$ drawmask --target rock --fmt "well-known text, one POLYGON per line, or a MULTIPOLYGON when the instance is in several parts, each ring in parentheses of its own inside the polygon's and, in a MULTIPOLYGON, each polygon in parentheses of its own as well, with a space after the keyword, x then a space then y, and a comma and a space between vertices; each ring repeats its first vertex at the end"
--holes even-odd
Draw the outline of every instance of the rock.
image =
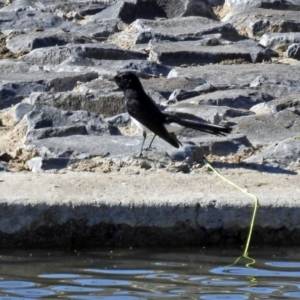
POLYGON ((231 15, 237 12, 247 11, 251 9, 252 8, 260 8, 276 10, 300 10, 300 6, 298 1, 296 0, 287 1, 269 0, 255 0, 249 1, 229 0, 225 0, 224 5, 226 9, 230 11, 231 15))
POLYGON ((45 4, 46 6, 43 10, 46 12, 52 13, 65 18, 69 18, 73 15, 76 18, 80 18, 85 16, 97 14, 108 6, 108 3, 101 1, 102 2, 90 1, 81 2, 74 1, 76 2, 69 2, 53 3, 53 2, 49 5, 45 4))
MULTIPOLYGON (((74 41, 74 36, 69 33, 64 32, 48 31, 43 32, 30 32, 25 34, 21 34, 11 38, 7 41, 6 45, 9 50, 15 53, 22 52, 29 52, 35 49, 40 48, 55 46, 60 46, 65 45, 74 41)), ((82 39, 81 43, 84 43, 84 39, 82 39)))
MULTIPOLYGON (((110 79, 115 76, 118 72, 128 70, 132 71, 136 73, 141 77, 148 78, 151 76, 159 77, 160 76, 167 76, 171 69, 171 67, 165 66, 152 62, 144 60, 130 60, 98 60, 89 58, 85 58, 78 56, 72 56, 60 64, 56 66, 44 66, 44 70, 59 72, 96 72, 104 78, 108 78, 110 79)), ((0 63, 0 70, 1 68, 1 61, 0 63)))
POLYGON ((28 0, 16 0, 14 1, 6 1, 6 5, 0 9, 0 12, 4 12, 6 11, 11 12, 15 12, 27 10, 33 10, 37 9, 37 5, 32 1, 28 0))
POLYGON ((283 33, 265 33, 260 39, 259 44, 265 47, 275 50, 285 50, 292 44, 296 43, 300 43, 300 32, 285 32, 283 33))
POLYGON ((0 62, 0 73, 6 73, 4 74, 11 73, 34 73, 41 72, 44 70, 40 67, 35 65, 30 64, 32 63, 27 63, 23 61, 21 61, 10 59, 1 59, 0 62))
POLYGON ((121 0, 116 2, 92 17, 88 22, 97 22, 102 19, 117 18, 128 24, 137 19, 145 19, 166 18, 170 19, 179 17, 198 16, 214 19, 216 18, 211 6, 207 1, 187 0, 172 1, 156 0, 148 0, 126 1, 121 0))
POLYGON ((200 16, 212 19, 216 18, 212 9, 212 8, 206 0, 202 1, 192 0, 170 0, 172 1, 157 0, 157 4, 162 8, 165 13, 167 18, 171 19, 172 18, 192 16, 200 16))
POLYGON ((52 107, 39 107, 41 108, 34 107, 30 112, 26 114, 26 119, 28 123, 28 128, 26 136, 26 141, 29 142, 35 140, 43 139, 51 137, 64 137, 72 135, 91 135, 114 134, 119 134, 119 131, 115 127, 108 124, 99 116, 85 111, 62 111, 52 107))
POLYGON ((123 60, 128 59, 145 59, 147 55, 140 53, 136 52, 122 49, 116 46, 111 44, 101 43, 95 43, 91 44, 85 44, 81 45, 73 44, 69 44, 65 46, 53 47, 42 48, 33 50, 28 54, 23 57, 24 62, 30 62, 35 64, 44 65, 46 64, 55 65, 59 64, 66 60, 72 56, 77 56, 95 59, 109 59, 115 60, 119 59, 123 60))
POLYGON ((252 144, 258 144, 269 145, 288 138, 299 135, 300 127, 300 119, 298 115, 288 110, 284 110, 276 114, 261 115, 257 115, 244 117, 235 118, 234 121, 237 125, 236 126, 236 131, 247 136, 247 137, 252 144))
POLYGON ((29 98, 29 103, 36 106, 41 107, 45 106, 45 105, 54 107, 65 110, 84 110, 101 115, 105 117, 113 116, 125 112, 125 107, 123 101, 124 96, 122 92, 104 92, 100 90, 85 92, 80 92, 42 93, 32 93, 29 98))
POLYGON ((152 61, 171 66, 179 66, 183 64, 191 65, 192 64, 202 64, 219 63, 225 60, 232 60, 241 59, 247 62, 257 63, 270 60, 272 56, 278 56, 270 50, 261 47, 252 41, 247 40, 245 41, 241 41, 227 45, 209 46, 204 46, 198 45, 198 42, 192 42, 160 43, 154 46, 150 53, 149 58, 152 61))
POLYGON ((70 31, 74 37, 75 34, 74 41, 79 41, 83 38, 88 38, 92 39, 96 41, 106 41, 109 36, 117 32, 119 32, 120 21, 116 19, 107 19, 99 21, 96 23, 88 23, 81 26, 75 30, 70 29, 70 31))
POLYGON ((261 92, 254 89, 248 89, 240 89, 226 90, 226 93, 222 90, 216 91, 202 95, 197 96, 189 99, 186 103, 196 104, 203 105, 226 106, 233 108, 249 109, 255 105, 259 103, 271 101, 273 97, 267 94, 261 92))
POLYGON ((62 169, 67 167, 71 159, 62 157, 54 158, 50 158, 34 157, 26 162, 26 164, 31 171, 35 173, 51 170, 57 170, 62 169))
POLYGON ((91 17, 88 21, 88 23, 92 22, 93 23, 98 23, 98 21, 102 21, 104 19, 119 19, 125 23, 129 24, 133 22, 135 20, 137 12, 136 11, 136 6, 134 2, 126 1, 117 1, 116 3, 110 6, 109 6, 100 12, 91 17))
POLYGON ((0 83, 0 109, 7 108, 20 102, 32 92, 43 92, 47 90, 47 88, 45 85, 35 82, 13 82, 13 79, 12 82, 8 83, 0 83))
POLYGON ((286 168, 294 164, 300 163, 300 136, 297 138, 292 138, 280 141, 278 144, 272 145, 258 153, 245 160, 245 162, 249 163, 253 163, 267 165, 274 167, 286 168))
POLYGON ((108 117, 104 119, 107 123, 114 126, 121 127, 127 126, 131 123, 131 119, 128 113, 124 113, 110 117, 108 117))
POLYGON ((274 114, 283 110, 289 109, 290 110, 299 114, 300 114, 300 100, 298 94, 292 94, 281 98, 275 99, 266 103, 263 103, 253 106, 250 110, 256 113, 260 109, 264 110, 264 113, 269 114, 271 113, 274 114), (260 107, 258 106, 261 105, 260 107))
POLYGON ((263 9, 257 9, 253 8, 255 9, 241 11, 235 14, 229 14, 222 19, 223 22, 229 22, 237 30, 239 34, 253 39, 260 39, 265 33, 282 32, 299 32, 300 28, 299 13, 296 11, 286 11, 274 10, 271 11, 263 9))
POLYGON ((173 91, 173 93, 169 96, 168 103, 174 102, 173 103, 180 101, 197 96, 200 94, 196 91, 187 91, 179 89, 177 89, 173 91))
POLYGON ((195 143, 200 148, 198 154, 199 155, 198 160, 203 158, 203 155, 206 156, 210 154, 218 156, 228 156, 228 155, 240 153, 246 149, 252 148, 252 145, 248 139, 245 135, 235 134, 231 134, 230 136, 222 137, 218 137, 210 135, 201 136, 191 139, 191 142, 195 143))
POLYGON ((201 85, 204 81, 202 78, 192 79, 182 77, 180 78, 151 78, 147 80, 141 79, 142 84, 144 88, 146 91, 151 90, 153 90, 161 94, 164 98, 168 99, 170 96, 174 91, 174 90, 179 89, 183 90, 187 92, 192 91, 201 85))
POLYGON ((83 81, 81 82, 89 81, 98 77, 99 76, 95 73, 90 72, 81 74, 75 73, 45 73, 17 74, 0 74, 0 108, 8 107, 19 102, 29 95, 33 92, 38 92, 51 91, 56 92, 61 91, 72 90, 76 85, 78 81, 83 81))
POLYGON ((204 80, 209 83, 217 89, 223 90, 232 89, 240 89, 252 87, 261 92, 270 95, 271 97, 278 98, 286 95, 298 93, 300 92, 300 80, 298 74, 298 66, 289 65, 255 64, 244 64, 240 65, 212 65, 187 68, 175 68, 169 73, 168 78, 184 77, 193 80, 199 79, 204 80))
MULTIPOLYGON (((138 156, 143 137, 117 136, 95 136, 80 135, 76 136, 67 136, 62 139, 58 137, 53 137, 45 139, 32 141, 30 144, 42 157, 30 162, 31 168, 46 170, 41 164, 50 166, 54 169, 59 169, 59 161, 54 160, 59 158, 62 159, 61 164, 70 164, 78 162, 79 160, 96 157, 104 157, 108 159, 117 159, 123 161, 123 164, 147 164, 147 168, 156 167, 158 162, 164 156, 164 164, 171 163, 172 160, 181 161, 187 161, 190 165, 203 159, 203 155, 213 154, 216 155, 226 155, 230 153, 235 153, 252 146, 245 136, 238 135, 227 137, 218 137, 207 135, 203 137, 194 138, 187 141, 182 141, 183 147, 177 149, 158 138, 155 139, 153 145, 156 150, 150 151, 143 151, 143 158, 136 157, 138 156), (168 153, 167 158, 163 153, 168 153), (52 166, 54 161, 56 166, 52 166), (48 159, 51 159, 50 163, 48 159)), ((150 141, 146 140, 146 144, 150 141)))
POLYGON ((60 157, 66 157, 70 158, 71 156, 75 158, 80 157, 84 154, 86 158, 100 156, 104 157, 108 155, 112 157, 123 157, 134 153, 138 153, 141 141, 141 137, 116 136, 112 137, 100 136, 74 135, 72 136, 67 136, 62 139, 58 137, 53 137, 41 140, 32 141, 30 145, 40 149, 38 152, 42 153, 43 148, 47 149, 48 156, 53 158, 60 157))
POLYGON ((26 103, 20 103, 15 106, 14 115, 14 123, 16 124, 20 122, 26 114, 33 110, 34 108, 35 107, 31 105, 26 103))
POLYGON ((112 36, 109 40, 118 45, 124 48, 130 49, 134 44, 144 44, 153 39, 160 41, 166 40, 171 41, 184 41, 201 39, 203 35, 216 34, 220 34, 220 38, 231 41, 238 41, 240 38, 235 29, 230 24, 226 24, 216 21, 201 17, 183 17, 181 18, 176 18, 165 20, 149 20, 139 19, 134 22, 125 30, 112 36))
POLYGON ((293 58, 296 59, 300 59, 300 43, 296 43, 298 44, 293 44, 289 46, 286 52, 287 57, 293 58))
POLYGON ((21 10, 16 12, 14 11, 6 11, 0 10, 0 17, 2 21, 0 24, 0 30, 6 35, 12 32, 19 32, 39 30, 45 30, 63 28, 68 29, 69 24, 59 17, 49 13, 44 13, 40 11, 31 9, 21 10))
POLYGON ((252 107, 251 107, 250 111, 254 112, 257 115, 271 114, 272 112, 270 108, 269 108, 267 103, 265 101, 264 103, 260 103, 255 105, 252 107))
POLYGON ((251 82, 250 87, 256 88, 262 91, 270 94, 275 97, 282 97, 283 95, 287 95, 291 94, 296 93, 298 92, 297 77, 295 81, 295 79, 288 79, 278 80, 277 78, 273 78, 270 76, 258 76, 251 82))

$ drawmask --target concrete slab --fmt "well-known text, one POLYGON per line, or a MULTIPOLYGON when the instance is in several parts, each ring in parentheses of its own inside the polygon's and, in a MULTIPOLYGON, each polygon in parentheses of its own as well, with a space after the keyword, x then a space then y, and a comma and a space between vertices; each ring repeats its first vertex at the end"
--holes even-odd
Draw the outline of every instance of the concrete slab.
MULTIPOLYGON (((185 174, 164 172, 145 172, 138 175, 131 175, 120 172, 108 173, 69 172, 62 174, 0 173, 0 242, 1 248, 14 247, 22 248, 31 247, 75 247, 98 246, 197 246, 211 244, 243 244, 246 238, 253 207, 253 200, 203 169, 199 169, 198 173, 185 174)), ((229 179, 253 193, 259 198, 260 204, 253 234, 253 244, 299 244, 300 224, 300 175, 263 173, 253 170, 239 168, 233 164, 224 164, 220 171, 229 179)))

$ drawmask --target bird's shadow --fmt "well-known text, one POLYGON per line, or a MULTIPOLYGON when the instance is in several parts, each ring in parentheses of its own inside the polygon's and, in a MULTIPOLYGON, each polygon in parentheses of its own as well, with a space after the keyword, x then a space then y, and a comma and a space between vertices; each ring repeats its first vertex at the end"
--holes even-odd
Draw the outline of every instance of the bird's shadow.
POLYGON ((241 162, 237 163, 223 162, 218 161, 214 162, 211 162, 212 166, 217 169, 228 168, 226 169, 242 168, 254 170, 262 172, 276 174, 297 175, 298 173, 294 171, 285 169, 281 167, 277 166, 273 166, 265 164, 251 163, 241 162))

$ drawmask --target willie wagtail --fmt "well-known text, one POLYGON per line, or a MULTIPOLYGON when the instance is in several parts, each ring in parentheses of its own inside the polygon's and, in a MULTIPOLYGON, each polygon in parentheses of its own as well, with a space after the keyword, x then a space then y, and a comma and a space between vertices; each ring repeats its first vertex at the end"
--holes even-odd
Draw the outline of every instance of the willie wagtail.
POLYGON ((120 73, 114 77, 114 79, 119 87, 124 93, 124 98, 127 110, 133 122, 142 130, 144 139, 142 144, 140 156, 141 156, 147 133, 152 132, 154 135, 147 149, 151 147, 153 141, 156 135, 163 139, 174 147, 178 148, 182 145, 174 133, 176 131, 182 128, 182 126, 208 133, 216 135, 225 135, 231 132, 231 128, 187 119, 161 111, 152 99, 146 94, 138 77, 132 72, 129 71, 120 73))

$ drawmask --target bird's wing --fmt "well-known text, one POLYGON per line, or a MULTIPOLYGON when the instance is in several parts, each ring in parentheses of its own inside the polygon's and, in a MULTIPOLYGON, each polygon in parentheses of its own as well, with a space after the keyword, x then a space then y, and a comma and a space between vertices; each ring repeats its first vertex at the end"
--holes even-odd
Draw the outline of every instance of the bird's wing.
POLYGON ((155 134, 163 139, 175 147, 178 148, 181 144, 174 134, 170 134, 167 130, 164 125, 165 121, 165 116, 159 109, 154 102, 149 96, 145 94, 146 95, 138 95, 134 97, 127 99, 126 104, 128 113, 135 119, 155 134), (139 102, 135 97, 144 97, 143 100, 139 99, 139 102))

